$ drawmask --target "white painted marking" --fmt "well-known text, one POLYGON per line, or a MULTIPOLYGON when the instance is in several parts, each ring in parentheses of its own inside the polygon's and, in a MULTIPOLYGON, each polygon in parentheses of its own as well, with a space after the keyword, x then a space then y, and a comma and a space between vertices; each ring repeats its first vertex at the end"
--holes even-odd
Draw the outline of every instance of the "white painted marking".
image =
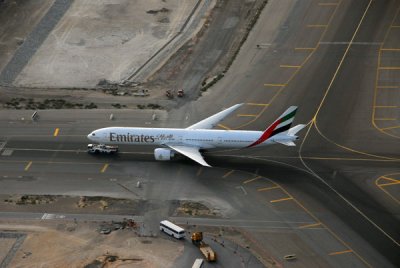
POLYGON ((245 190, 243 186, 236 186, 237 189, 241 189, 243 191, 244 195, 247 195, 247 191, 245 190))
POLYGON ((0 151, 4 148, 7 142, 0 142, 0 151))
POLYGON ((2 156, 8 156, 12 155, 13 151, 12 149, 4 149, 3 154, 2 152, 2 156))
POLYGON ((44 214, 41 219, 44 220, 48 220, 56 218, 57 215, 56 214, 44 213, 44 214))

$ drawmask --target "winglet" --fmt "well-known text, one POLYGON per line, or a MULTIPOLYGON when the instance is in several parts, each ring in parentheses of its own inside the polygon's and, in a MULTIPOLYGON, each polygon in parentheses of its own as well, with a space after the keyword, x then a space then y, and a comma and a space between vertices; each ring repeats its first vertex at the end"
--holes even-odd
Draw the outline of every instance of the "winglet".
POLYGON ((264 142, 265 141, 275 135, 283 132, 289 130, 292 123, 298 107, 296 106, 291 106, 272 124, 266 129, 258 140, 248 146, 248 147, 252 147, 264 142))
POLYGON ((239 104, 237 104, 220 112, 209 117, 195 124, 188 127, 186 128, 189 129, 210 129, 216 126, 218 122, 219 122, 224 118, 237 109, 243 105, 243 103, 239 104))

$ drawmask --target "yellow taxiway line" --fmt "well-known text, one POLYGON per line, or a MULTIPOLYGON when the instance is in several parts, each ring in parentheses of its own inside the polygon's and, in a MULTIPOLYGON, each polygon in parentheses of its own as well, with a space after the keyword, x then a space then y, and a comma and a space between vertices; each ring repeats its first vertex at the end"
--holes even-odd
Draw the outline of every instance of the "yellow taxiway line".
POLYGON ((100 172, 103 173, 106 171, 109 165, 110 164, 104 164, 104 165, 100 172))
POLYGON ((26 166, 24 170, 27 171, 28 171, 32 164, 32 161, 30 161, 26 166))

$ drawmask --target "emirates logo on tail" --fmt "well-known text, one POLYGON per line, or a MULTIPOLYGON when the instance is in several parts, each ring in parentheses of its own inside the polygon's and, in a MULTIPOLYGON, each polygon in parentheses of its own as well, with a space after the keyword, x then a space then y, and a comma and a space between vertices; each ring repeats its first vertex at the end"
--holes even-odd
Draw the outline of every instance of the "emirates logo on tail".
POLYGON ((257 145, 262 143, 268 139, 276 135, 285 131, 289 130, 292 123, 298 107, 296 106, 291 106, 272 124, 266 129, 258 140, 248 146, 249 149, 249 147, 253 147, 257 145))

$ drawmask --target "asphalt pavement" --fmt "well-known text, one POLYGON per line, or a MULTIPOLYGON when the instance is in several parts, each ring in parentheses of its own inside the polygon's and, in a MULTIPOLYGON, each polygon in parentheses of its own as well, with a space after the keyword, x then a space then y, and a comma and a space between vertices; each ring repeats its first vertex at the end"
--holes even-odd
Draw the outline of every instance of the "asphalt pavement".
POLYGON ((167 200, 189 200, 201 201, 216 209, 217 219, 194 219, 195 223, 207 226, 229 226, 241 229, 263 260, 275 260, 280 265, 346 267, 395 267, 399 265, 399 195, 398 186, 398 175, 400 158, 396 150, 399 144, 396 128, 390 129, 389 136, 386 128, 395 127, 400 118, 398 112, 385 111, 381 118, 377 116, 376 106, 398 106, 390 95, 381 90, 398 90, 399 86, 396 73, 382 74, 396 70, 396 64, 382 68, 385 50, 400 48, 399 35, 395 34, 397 29, 399 1, 340 1, 336 3, 294 1, 270 1, 231 68, 222 80, 195 102, 190 102, 178 109, 172 110, 158 120, 152 121, 150 112, 120 111, 113 122, 109 120, 107 111, 41 112, 41 118, 36 122, 29 121, 29 111, 0 111, 3 145, 0 158, 0 193, 96 194, 154 200, 143 219, 155 231, 159 219, 171 216, 171 206, 163 203, 167 200), (292 104, 300 107, 294 123, 309 123, 295 149, 279 145, 253 150, 224 150, 205 154, 205 158, 215 168, 207 169, 181 157, 169 162, 154 162, 152 147, 121 147, 122 154, 112 158, 90 156, 85 153, 86 135, 93 129, 114 125, 185 127, 234 103, 247 103, 217 127, 228 129, 263 129, 292 104), (296 253, 297 261, 289 264, 283 259, 284 255, 296 253), (388 185, 375 183, 383 176, 394 184, 388 185), (285 19, 276 18, 275 10, 284 9, 285 19), (134 189, 138 180, 143 181, 143 189, 134 189), (382 121, 388 121, 393 125, 378 125, 382 121))

